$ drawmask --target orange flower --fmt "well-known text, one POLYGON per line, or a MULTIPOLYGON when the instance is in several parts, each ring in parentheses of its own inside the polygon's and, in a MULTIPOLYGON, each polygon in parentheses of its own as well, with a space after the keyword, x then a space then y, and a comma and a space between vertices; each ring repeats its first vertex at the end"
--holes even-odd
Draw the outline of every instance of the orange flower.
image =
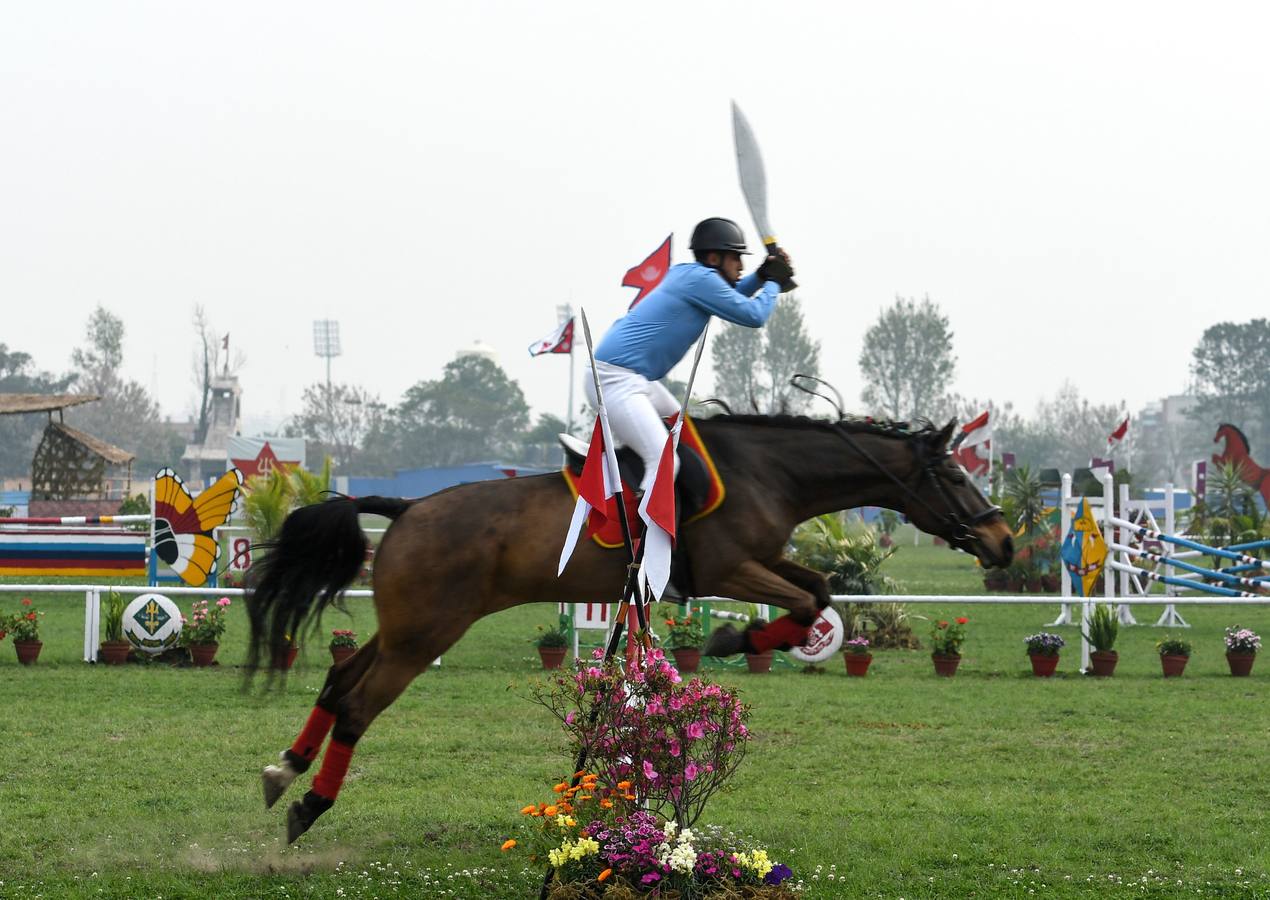
POLYGON ((573 777, 577 778, 582 777, 587 775, 586 770, 580 770, 574 773, 573 777))
POLYGON ((602 882, 606 880, 612 873, 612 868, 605 868, 597 877, 597 881, 602 882))
POLYGON ((553 788, 554 793, 561 793, 568 789, 569 785, 565 782, 557 783, 553 788))
POLYGON ((560 806, 563 811, 567 813, 571 813, 574 811, 574 807, 567 801, 562 801, 560 806))
POLYGON ((608 809, 612 808, 613 804, 611 800, 605 799, 601 799, 600 804, 601 808, 608 809))
POLYGON ((968 617, 958 617, 955 622, 960 625, 968 624, 968 617))
POLYGON ((517 845, 517 841, 513 839, 509 839, 504 842, 501 846, 501 850, 505 851, 509 850, 513 848, 517 845))
POLYGON ((672 628, 675 624, 675 620, 672 618, 665 620, 665 624, 668 626, 672 626, 672 628))
POLYGON ((530 804, 521 809, 521 813, 524 815, 534 815, 537 811, 537 805, 530 804))
POLYGON ((637 798, 633 795, 628 793, 624 795, 624 799, 631 801, 635 801, 637 798))
POLYGON ((558 807, 554 805, 549 805, 543 810, 543 814, 547 816, 552 817, 558 814, 558 807))
POLYGON ((626 791, 630 789, 632 784, 630 781, 622 781, 617 783, 616 787, 620 790, 626 791))
POLYGON ((578 799, 581 801, 589 800, 592 799, 592 795, 588 794, 581 794, 578 799))

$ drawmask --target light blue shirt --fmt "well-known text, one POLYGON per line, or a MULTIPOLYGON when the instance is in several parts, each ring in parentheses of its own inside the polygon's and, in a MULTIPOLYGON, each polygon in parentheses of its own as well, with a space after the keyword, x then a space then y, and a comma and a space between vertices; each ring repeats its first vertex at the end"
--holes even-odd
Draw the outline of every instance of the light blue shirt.
POLYGON ((741 278, 734 290, 715 269, 693 262, 673 266, 658 287, 611 327, 595 349, 596 360, 633 370, 651 381, 661 379, 681 360, 703 331, 711 315, 739 325, 759 328, 771 316, 780 288, 775 281, 760 282, 757 271, 741 278))

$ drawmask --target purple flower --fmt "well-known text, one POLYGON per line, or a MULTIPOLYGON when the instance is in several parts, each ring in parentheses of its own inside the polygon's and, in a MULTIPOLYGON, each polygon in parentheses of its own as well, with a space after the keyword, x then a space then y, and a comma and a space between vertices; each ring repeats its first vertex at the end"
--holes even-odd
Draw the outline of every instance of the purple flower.
POLYGON ((764 878, 764 884, 777 885, 792 875, 792 870, 787 866, 783 864, 775 864, 764 878))

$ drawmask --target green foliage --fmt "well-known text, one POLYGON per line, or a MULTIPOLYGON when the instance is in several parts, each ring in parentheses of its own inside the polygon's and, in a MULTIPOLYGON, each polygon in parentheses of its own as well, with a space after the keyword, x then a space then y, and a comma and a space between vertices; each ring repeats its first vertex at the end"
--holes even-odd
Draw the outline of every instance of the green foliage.
POLYGON ((736 412, 801 413, 807 409, 813 398, 789 384, 795 374, 818 375, 820 345, 808 334, 799 299, 787 295, 779 301, 765 326, 758 329, 720 322, 712 340, 711 355, 715 379, 714 394, 736 412))
POLYGON ((356 638, 356 631, 349 629, 334 629, 331 633, 332 637, 328 646, 332 648, 344 647, 357 649, 358 645, 356 638))
POLYGON ((388 429, 398 464, 408 466, 437 466, 495 460, 514 452, 528 423, 529 411, 520 387, 494 362, 478 356, 464 356, 447 363, 442 379, 417 383, 408 389, 400 404, 393 410, 388 429))
POLYGON ((903 420, 932 415, 935 409, 945 403, 944 397, 954 376, 956 364, 948 318, 928 296, 920 302, 897 296, 894 304, 881 312, 877 321, 866 332, 859 360, 861 375, 866 385, 862 396, 870 411, 891 419, 903 420))
POLYGON ((966 631, 965 627, 969 621, 967 617, 961 616, 951 621, 945 620, 939 620, 932 622, 930 633, 930 645, 932 654, 942 656, 960 656, 961 647, 966 638, 966 631))
POLYGON ((273 468, 266 476, 254 476, 247 479, 243 489, 242 512, 247 525, 252 531, 255 543, 269 542, 275 539, 292 507, 291 483, 283 469, 273 468))
POLYGON ((1259 510, 1256 490, 1244 480, 1239 463, 1225 462, 1209 470, 1205 500, 1195 505, 1191 510, 1190 531, 1209 543, 1217 546, 1256 540, 1262 536, 1268 517, 1259 510))
POLYGON ((1263 444, 1270 435, 1270 319, 1258 318, 1245 323, 1223 322, 1207 328, 1192 352, 1191 372, 1198 401, 1191 415, 1210 425, 1218 420, 1239 423, 1254 445, 1263 444))
POLYGON ((667 628, 667 648, 672 650, 677 649, 699 649, 705 644, 701 620, 691 614, 679 617, 671 616, 666 617, 664 621, 667 628))
POLYGON ((150 501, 148 496, 144 493, 138 493, 124 499, 117 511, 117 515, 136 515, 149 514, 150 510, 150 501))
POLYGON ((1189 657, 1193 649, 1191 642, 1181 638, 1176 638, 1171 636, 1167 636, 1156 643, 1156 648, 1159 655, 1164 656, 1168 655, 1189 657))
POLYGON ((807 521, 798 526, 791 539, 789 559, 826 574, 831 594, 875 594, 896 593, 899 587, 892 579, 881 572, 882 565, 896 552, 896 548, 882 548, 876 532, 857 517, 853 518, 846 513, 830 513, 807 521))
MULTIPOLYGON (((0 475, 29 479, 33 455, 48 419, 44 413, 0 416, 0 475)), ((4 343, 0 342, 0 392, 48 394, 63 393, 69 390, 76 378, 75 374, 59 377, 37 370, 29 354, 11 349, 4 343)))
POLYGON ((110 590, 107 597, 105 615, 103 619, 103 625, 106 642, 120 641, 124 639, 123 630, 123 618, 126 605, 124 597, 118 591, 110 590))
POLYGON ((1043 493, 1044 489, 1038 471, 1028 464, 1020 464, 1008 472, 1004 480, 1003 493, 1009 503, 1013 518, 1009 520, 1012 528, 1022 527, 1027 535, 1032 534, 1043 520, 1045 507, 1043 493))
POLYGON ((1114 646, 1119 632, 1119 621, 1113 608, 1110 604, 1096 604, 1092 613, 1086 638, 1095 650, 1101 652, 1110 652, 1114 650, 1114 646))
POLYGON ((537 636, 531 640, 536 647, 547 649, 568 647, 570 633, 567 620, 563 619, 550 627, 537 626, 537 636))
POLYGON ((369 436, 383 430, 387 407, 376 396, 360 386, 345 384, 332 384, 329 389, 324 381, 305 387, 301 400, 301 412, 287 425, 286 432, 289 436, 302 436, 309 442, 310 452, 316 451, 330 458, 334 467, 340 472, 359 471, 366 455, 363 451, 369 436))

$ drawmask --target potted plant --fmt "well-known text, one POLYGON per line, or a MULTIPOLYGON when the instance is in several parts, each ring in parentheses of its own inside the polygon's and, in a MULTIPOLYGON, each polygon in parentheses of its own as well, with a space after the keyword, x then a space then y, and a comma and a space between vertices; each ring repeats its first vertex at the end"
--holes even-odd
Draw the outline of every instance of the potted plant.
POLYGON ((1112 677, 1118 660, 1118 653, 1113 648, 1118 635, 1119 623, 1111 604, 1100 604, 1095 607, 1090 620, 1088 632, 1085 636, 1093 648, 1090 654, 1091 672, 1095 677, 1112 677))
POLYGON ((842 646, 847 674, 852 677, 864 677, 873 658, 869 650, 869 640, 861 634, 844 642, 842 646))
POLYGON ((224 633, 226 626, 224 619, 225 609, 232 604, 229 597, 222 597, 212 605, 206 599, 193 601, 190 620, 183 620, 182 641, 189 651, 194 665, 198 667, 204 667, 212 664, 218 648, 220 636, 224 633))
POLYGON ((1155 644, 1160 656, 1164 677, 1178 677, 1182 675, 1192 650, 1192 644, 1184 639, 1167 636, 1155 644))
POLYGON ((358 643, 356 639, 356 632, 348 629, 335 629, 331 631, 332 636, 329 645, 329 649, 335 666, 339 664, 356 653, 358 649, 358 643))
POLYGON ((538 627, 539 634, 534 640, 544 669, 555 669, 560 668, 566 655, 569 636, 567 625, 563 622, 558 622, 550 628, 538 627))
POLYGON ((297 644, 289 634, 284 636, 285 646, 273 656, 272 666, 275 670, 286 671, 291 669, 298 654, 299 649, 297 644))
POLYGON ((968 622, 968 618, 963 616, 955 619, 953 623, 943 620, 934 623, 930 633, 933 664, 937 675, 945 677, 953 677, 961 660, 960 648, 965 639, 965 626, 968 622))
POLYGON ((1245 677, 1250 674, 1257 652, 1260 648, 1260 638, 1254 631, 1238 626, 1226 628, 1225 634, 1226 656, 1232 676, 1245 677))
POLYGON ((22 665, 32 665, 39 655, 43 645, 39 637, 39 619, 43 614, 34 609, 30 598, 22 598, 21 605, 25 608, 10 616, 0 626, 0 631, 5 631, 12 636, 18 660, 22 665))
POLYGON ((671 617, 664 620, 668 627, 667 646, 675 660, 676 668, 682 672, 695 673, 699 667, 704 637, 699 620, 690 614, 679 618, 671 617))
POLYGON ((1040 677, 1052 677, 1056 669, 1060 655, 1059 651, 1065 644, 1064 638, 1054 633, 1041 632, 1024 638, 1027 648, 1027 653, 1030 658, 1034 675, 1040 677))
POLYGON ((111 590, 108 594, 104 622, 105 640, 100 644, 99 655, 101 661, 108 665, 120 665, 125 663, 131 650, 131 643, 123 636, 123 616, 126 605, 123 598, 117 591, 111 590))

